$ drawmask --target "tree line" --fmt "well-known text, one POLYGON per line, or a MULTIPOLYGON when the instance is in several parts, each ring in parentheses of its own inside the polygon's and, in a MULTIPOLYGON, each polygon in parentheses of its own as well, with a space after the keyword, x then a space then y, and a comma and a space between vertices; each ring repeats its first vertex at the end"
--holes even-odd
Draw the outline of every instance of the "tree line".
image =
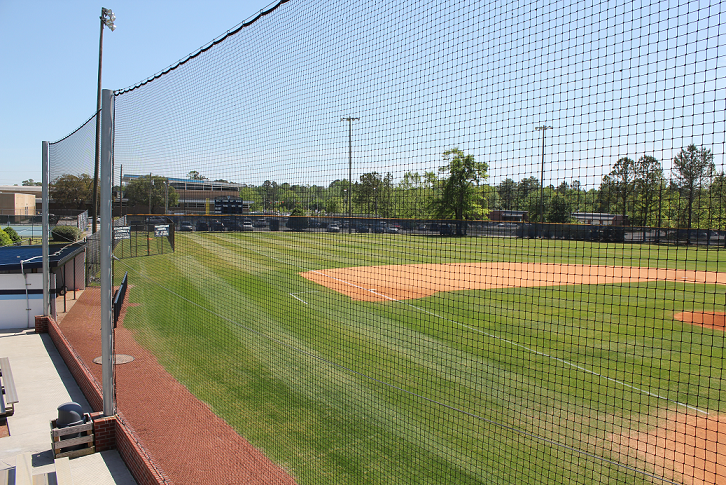
MULTIPOLYGON (((538 177, 527 177, 517 181, 507 178, 497 185, 487 184, 489 165, 456 148, 445 151, 438 170, 421 173, 409 170, 396 182, 392 173, 367 172, 351 183, 345 179, 335 180, 327 186, 280 183, 269 179, 259 185, 240 184, 239 197, 251 203, 250 211, 260 213, 289 213, 297 208, 307 215, 324 215, 416 219, 487 220, 491 210, 526 211, 531 222, 572 223, 572 212, 622 214, 631 226, 648 226, 721 229, 726 223, 726 176, 723 171, 716 173, 711 150, 691 144, 674 156, 671 176, 667 178, 659 160, 647 154, 635 159, 625 156, 615 161, 599 186, 587 189, 576 179, 542 187, 538 177)), ((177 207, 180 195, 171 186, 166 193, 166 177, 149 175, 136 178, 124 187, 124 195, 130 206, 151 206, 153 213, 162 211, 167 203, 171 211, 177 207)), ((83 209, 90 198, 92 178, 84 176, 64 175, 54 181, 51 193, 55 201, 69 208, 83 209)), ((190 171, 189 178, 197 180, 208 180, 197 171, 190 171)))

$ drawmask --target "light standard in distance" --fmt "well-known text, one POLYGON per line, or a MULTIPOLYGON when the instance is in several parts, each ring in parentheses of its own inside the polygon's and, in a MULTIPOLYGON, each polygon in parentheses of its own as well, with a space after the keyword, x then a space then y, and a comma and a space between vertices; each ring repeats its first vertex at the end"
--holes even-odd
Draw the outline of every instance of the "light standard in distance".
POLYGON ((100 143, 101 115, 100 116, 101 104, 102 55, 104 26, 108 27, 113 32, 116 27, 114 23, 116 17, 111 9, 102 8, 101 12, 100 21, 99 58, 98 71, 97 110, 96 113, 96 135, 95 162, 93 186, 92 226, 92 233, 97 233, 98 184, 99 175, 100 143))
POLYGON ((542 125, 534 128, 535 130, 542 131, 543 136, 542 139, 542 150, 541 173, 540 182, 541 186, 540 195, 540 201, 539 222, 541 225, 544 221, 544 207, 543 198, 544 190, 543 186, 544 176, 545 146, 545 135, 547 129, 552 129, 552 126, 542 125))
POLYGON ((341 121, 347 121, 349 124, 349 177, 348 200, 348 224, 349 234, 352 233, 352 207, 351 203, 352 183, 352 122, 361 119, 357 117, 349 117, 347 118, 341 118, 341 121))

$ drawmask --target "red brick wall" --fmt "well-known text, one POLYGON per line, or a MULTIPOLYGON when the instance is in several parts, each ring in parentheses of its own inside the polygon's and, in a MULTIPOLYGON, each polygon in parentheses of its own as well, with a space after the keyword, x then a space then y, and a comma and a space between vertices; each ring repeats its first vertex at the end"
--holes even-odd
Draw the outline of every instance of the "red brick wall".
POLYGON ((100 452, 117 448, 116 447, 116 420, 115 416, 104 416, 102 412, 96 412, 91 414, 91 418, 94 426, 94 444, 97 452, 100 452))
POLYGON ((38 333, 48 333, 48 319, 47 317, 39 316, 35 316, 35 332, 38 333))
POLYGON ((91 416, 94 422, 95 448, 98 452, 116 448, 138 485, 168 485, 172 483, 159 467, 155 465, 153 461, 134 434, 130 428, 120 416, 113 416, 105 417, 102 413, 103 406, 102 389, 97 380, 78 356, 53 319, 47 316, 36 316, 35 321, 36 333, 49 333, 54 344, 89 403, 94 412, 91 416))

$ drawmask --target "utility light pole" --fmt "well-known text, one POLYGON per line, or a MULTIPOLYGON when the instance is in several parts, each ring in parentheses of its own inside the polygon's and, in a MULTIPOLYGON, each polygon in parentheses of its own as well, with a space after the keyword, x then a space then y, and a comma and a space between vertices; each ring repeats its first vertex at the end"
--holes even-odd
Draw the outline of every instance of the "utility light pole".
POLYGON ((357 117, 349 117, 347 118, 341 118, 341 121, 347 121, 349 124, 349 178, 348 201, 348 222, 349 234, 352 233, 352 207, 351 203, 352 185, 352 122, 361 119, 357 117))
POLYGON ((92 234, 97 232, 98 183, 99 177, 99 164, 101 144, 100 142, 101 130, 101 117, 100 113, 101 107, 102 87, 102 60, 103 36, 104 26, 108 27, 113 32, 116 27, 114 23, 116 17, 111 9, 102 8, 101 12, 100 21, 99 57, 98 72, 97 108, 96 115, 96 134, 95 163, 93 187, 92 225, 92 234))
POLYGON ((544 222, 544 205, 543 201, 544 189, 543 185, 544 177, 545 146, 545 135, 547 129, 552 129, 552 126, 542 125, 534 128, 535 130, 542 131, 543 136, 542 141, 542 152, 541 173, 540 182, 541 186, 540 195, 540 205, 539 222, 540 224, 544 222))

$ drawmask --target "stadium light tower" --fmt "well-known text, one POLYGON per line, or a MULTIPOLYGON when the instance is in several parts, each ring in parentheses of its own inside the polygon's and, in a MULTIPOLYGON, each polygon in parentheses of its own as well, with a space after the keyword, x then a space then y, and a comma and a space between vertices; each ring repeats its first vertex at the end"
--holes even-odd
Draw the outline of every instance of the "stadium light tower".
POLYGON ((95 159, 93 190, 92 223, 92 233, 97 233, 97 228, 98 186, 99 174, 100 140, 101 117, 99 113, 101 108, 102 60, 103 36, 104 26, 109 28, 113 33, 116 27, 114 23, 116 17, 111 9, 102 8, 101 12, 100 21, 99 58, 98 71, 97 108, 96 115, 96 136, 95 159))
POLYGON ((542 224, 544 219, 543 188, 544 171, 545 151, 545 135, 547 129, 552 129, 552 126, 542 125, 534 128, 535 130, 542 131, 543 136, 542 141, 542 151, 541 172, 540 185, 541 183, 540 198, 540 206, 539 223, 542 224))
POLYGON ((348 201, 348 224, 349 234, 352 233, 352 207, 351 203, 352 183, 352 122, 361 119, 357 117, 349 117, 347 118, 341 118, 341 121, 347 121, 349 124, 349 178, 348 201))

